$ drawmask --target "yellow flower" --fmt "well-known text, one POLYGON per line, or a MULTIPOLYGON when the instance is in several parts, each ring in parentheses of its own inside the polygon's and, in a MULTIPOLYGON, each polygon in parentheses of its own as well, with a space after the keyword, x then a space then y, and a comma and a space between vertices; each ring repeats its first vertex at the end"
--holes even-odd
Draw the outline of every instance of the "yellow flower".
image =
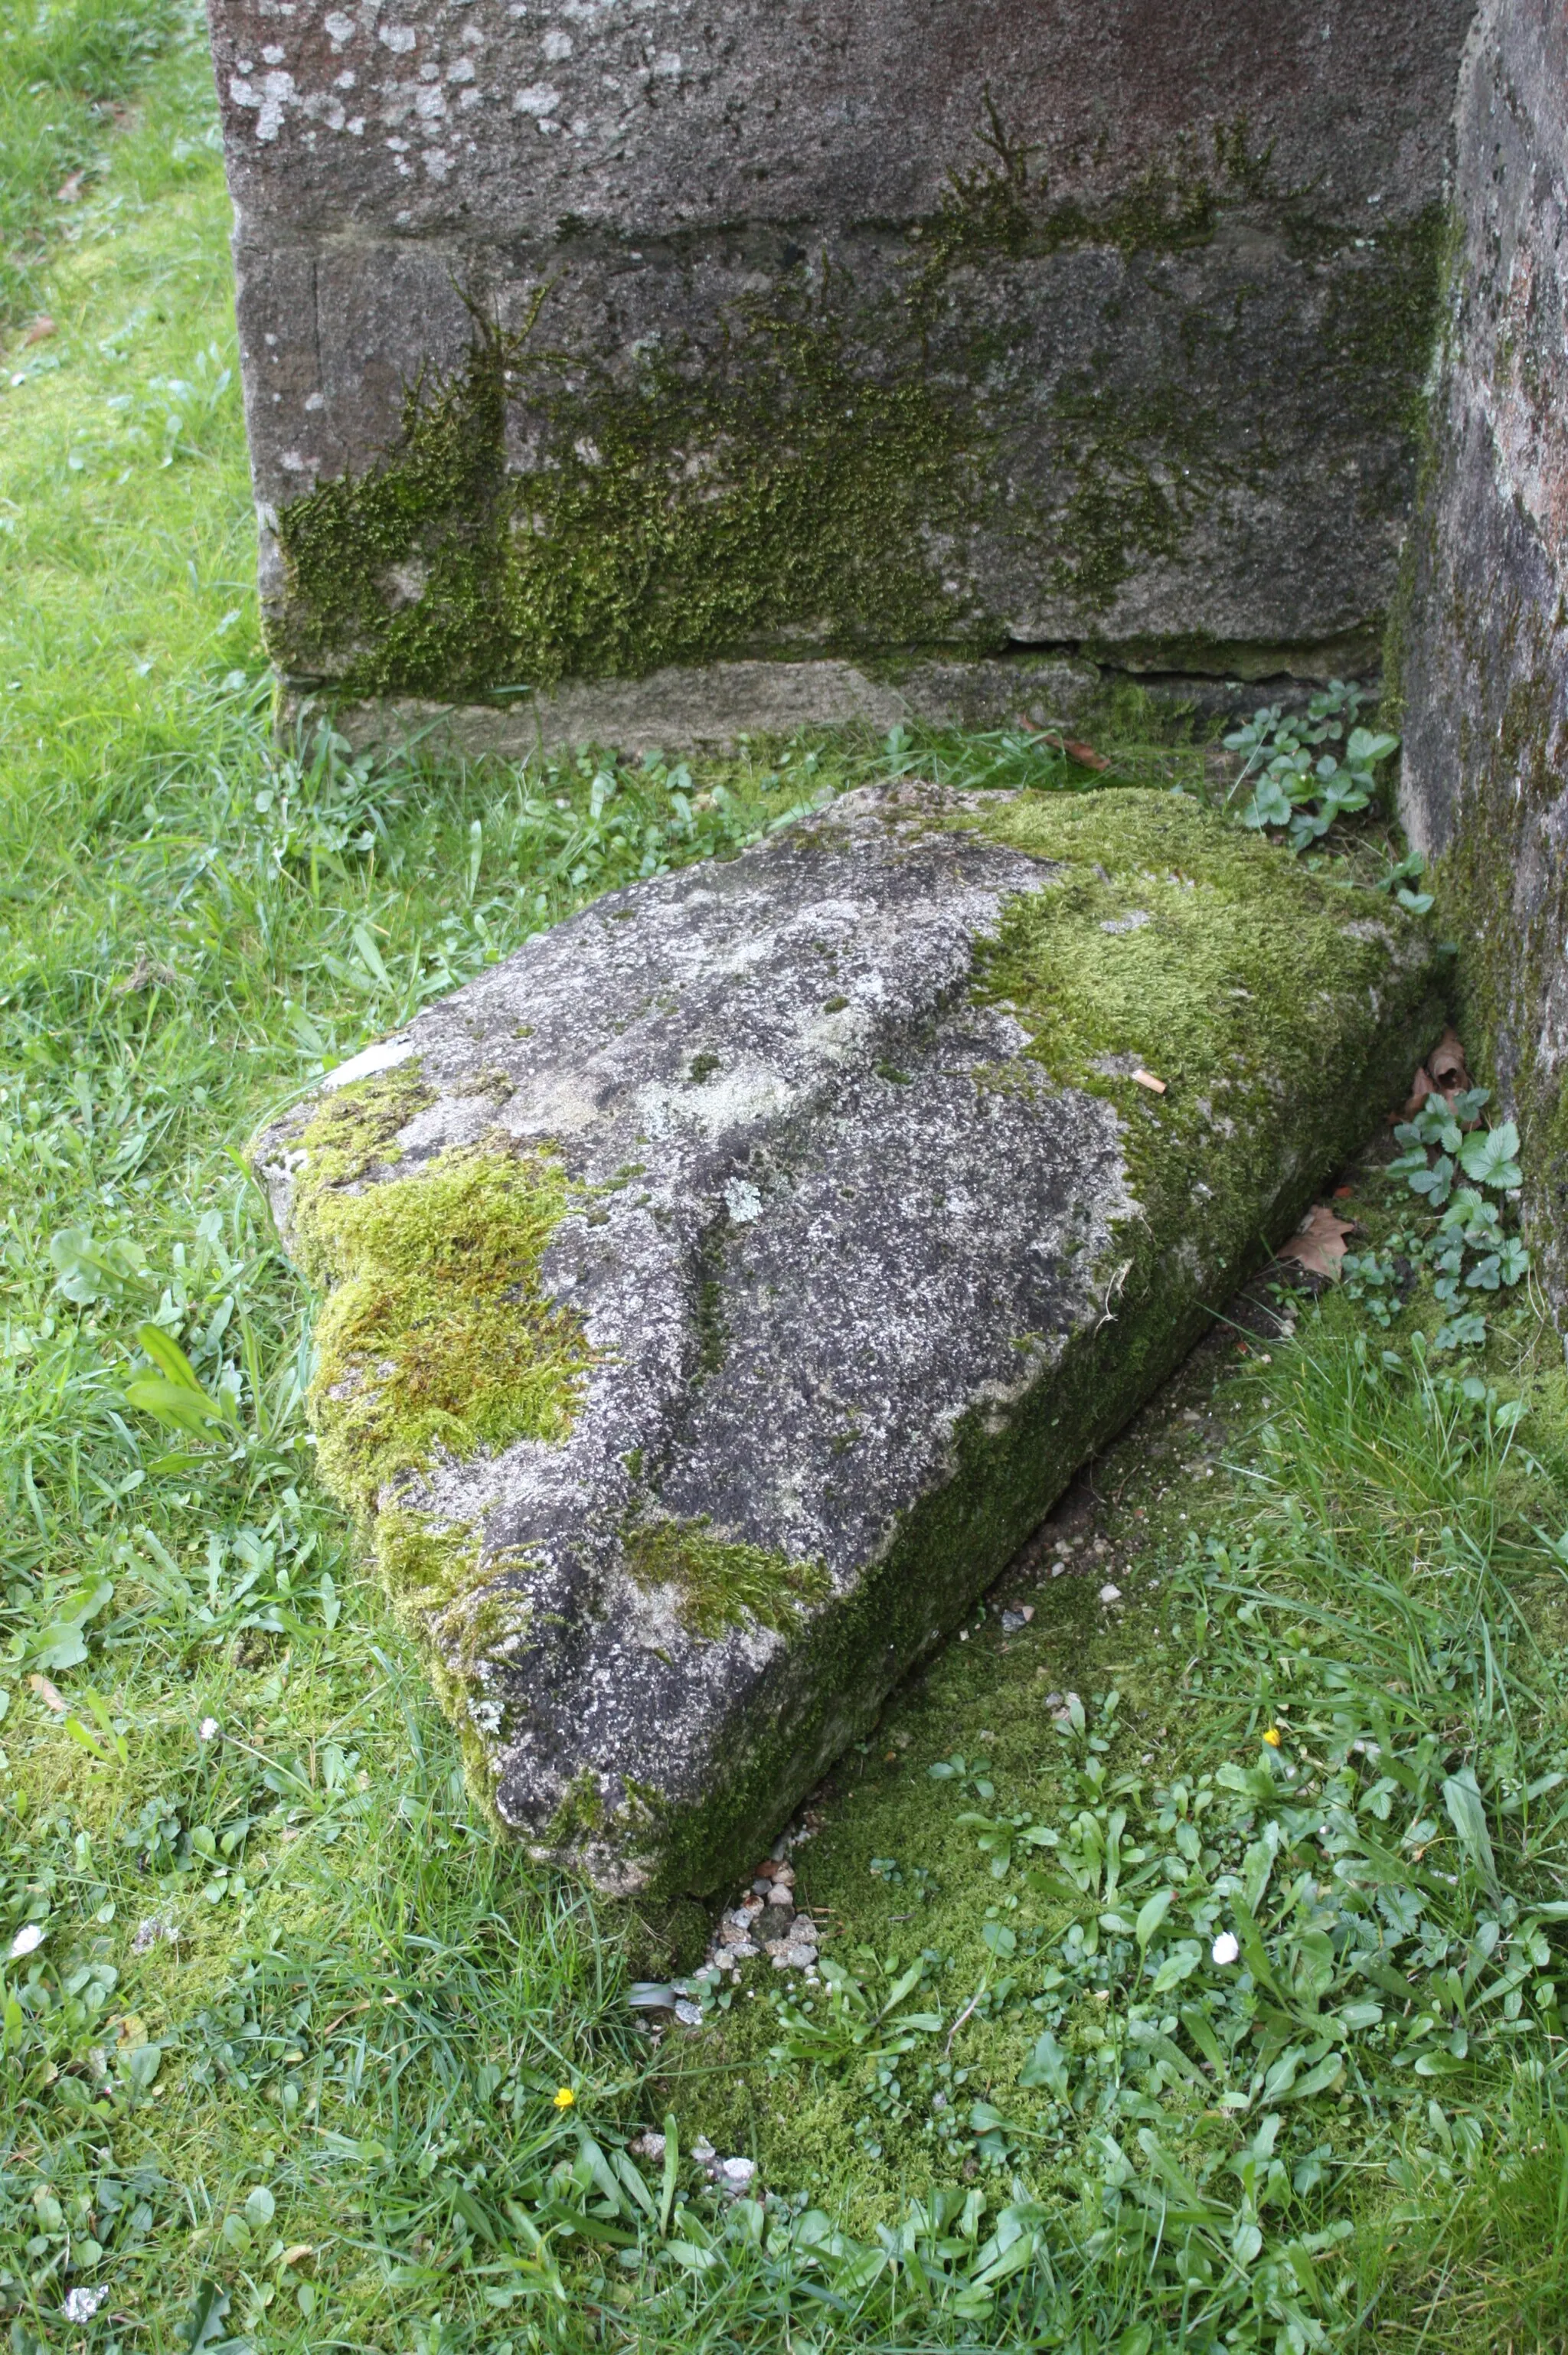
POLYGON ((1272 1726, 1264 1731, 1262 1739, 1268 1745, 1277 1749, 1281 1744, 1281 1733, 1277 1727, 1272 1726))
POLYGON ((575 2105, 577 2097, 573 2089, 569 2086, 563 2085, 558 2088, 553 2097, 553 2105, 559 2110, 564 2111, 575 2105))

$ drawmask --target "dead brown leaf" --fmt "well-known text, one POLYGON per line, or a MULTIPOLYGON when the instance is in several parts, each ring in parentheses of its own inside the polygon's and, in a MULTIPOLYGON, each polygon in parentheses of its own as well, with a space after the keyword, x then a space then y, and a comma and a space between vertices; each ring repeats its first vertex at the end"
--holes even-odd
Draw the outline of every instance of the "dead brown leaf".
POLYGON ((1473 1086, 1462 1044, 1456 1033, 1450 1026, 1424 1065, 1417 1069, 1402 1116, 1407 1121, 1414 1118, 1431 1094, 1440 1093, 1452 1108, 1455 1097, 1473 1086))
POLYGON ((1053 730, 1036 727, 1029 721, 1020 718, 1017 724, 1039 737, 1040 741, 1052 749, 1060 751, 1077 764, 1097 772, 1104 772, 1112 765, 1111 761, 1083 741, 1070 738, 1053 730))
POLYGON ((1418 1068, 1413 1082, 1411 1092, 1403 1107, 1403 1118, 1408 1121, 1414 1118, 1424 1103, 1432 1093, 1437 1092, 1426 1068, 1424 1064, 1418 1068))
POLYGON ((62 203, 70 203, 80 200, 85 177, 84 170, 80 169, 69 175, 56 193, 56 200, 62 203))
POLYGON ((40 314, 34 317, 27 325, 21 339, 24 347, 35 345, 54 336, 57 331, 57 324, 51 316, 40 314))
POLYGON ((1473 1084, 1467 1064, 1464 1048, 1456 1031, 1450 1027, 1445 1031, 1436 1049, 1428 1056, 1426 1065, 1434 1087, 1447 1097, 1467 1091, 1473 1084))
POLYGON ((1346 1251, 1346 1238, 1354 1231, 1354 1222, 1342 1220, 1326 1205, 1314 1205, 1296 1235, 1279 1250, 1278 1258, 1296 1262, 1306 1272, 1331 1281, 1339 1281, 1346 1251))
POLYGON ((41 1674, 34 1673, 27 1679, 29 1687, 52 1712, 63 1715, 69 1707, 64 1698, 49 1678, 41 1674))

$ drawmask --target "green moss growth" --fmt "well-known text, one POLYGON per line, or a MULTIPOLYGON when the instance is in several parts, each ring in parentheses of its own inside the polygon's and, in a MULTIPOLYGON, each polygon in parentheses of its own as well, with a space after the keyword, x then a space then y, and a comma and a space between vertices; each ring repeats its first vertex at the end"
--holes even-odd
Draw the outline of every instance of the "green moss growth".
MULTIPOLYGON (((996 942, 981 950, 976 985, 982 1000, 1011 1004, 1032 1034, 1029 1052, 1056 1081, 1107 1096, 1120 1111, 1131 1180, 1151 1232, 1177 1244, 1200 1187, 1216 1199, 1204 1225, 1224 1227, 1228 1207, 1293 1197, 1305 1156, 1351 1149, 1360 1133, 1339 1107, 1349 1072, 1360 1092, 1355 1120, 1368 1126, 1404 1083, 1412 1050, 1441 1025, 1444 996, 1433 964, 1417 954, 1392 984, 1387 968, 1391 934, 1413 923, 1381 899, 1348 900, 1349 875, 1314 872, 1183 797, 1118 790, 1084 796, 1023 796, 975 821, 987 834, 1063 866, 1058 883, 1008 908, 996 942), (1384 1039, 1368 1041, 1369 1008, 1392 991, 1401 1007, 1384 1039), (1139 1066, 1166 1084, 1163 1096, 1130 1075, 1139 1066)), ((1233 1224, 1213 1263, 1216 1282, 1278 1238, 1233 1224)), ((1128 1308, 1155 1271, 1129 1276, 1128 1308)))
POLYGON ((592 1840, 603 1831, 607 1816, 596 1775, 585 1767, 573 1778, 541 1837, 545 1848, 564 1851, 592 1840))
POLYGON ((317 1363, 310 1397, 323 1485, 358 1517, 385 1589, 424 1651, 436 1694, 457 1729, 475 1796, 493 1807, 487 1742, 496 1730, 483 1668, 528 1629, 529 1605, 509 1577, 516 1555, 484 1557, 479 1534, 466 1524, 443 1525, 387 1496, 388 1487, 444 1451, 462 1460, 524 1437, 556 1442, 568 1433, 591 1357, 579 1316, 547 1299, 539 1276, 545 1249, 573 1198, 558 1159, 548 1152, 520 1153, 505 1138, 444 1153, 405 1175, 385 1174, 400 1160, 399 1132, 432 1096, 412 1063, 324 1097, 298 1138, 305 1157, 296 1178, 291 1238, 300 1262, 329 1292, 317 1326, 317 1363))
POLYGON ((317 1254, 315 1209, 339 1189, 354 1186, 376 1167, 399 1158, 398 1135, 418 1112, 434 1101, 434 1093, 422 1080, 417 1057, 359 1083, 324 1092, 297 1143, 306 1157, 295 1178, 290 1241, 293 1253, 305 1273, 319 1284, 331 1272, 317 1254))
POLYGON ((1456 625, 1496 724, 1459 728, 1459 785, 1450 841, 1429 876, 1441 920, 1462 946, 1458 976, 1458 1020, 1474 1071, 1498 1092, 1520 1127, 1526 1228, 1551 1299, 1568 1301, 1568 1084, 1545 1014, 1559 992, 1568 920, 1568 868, 1557 854, 1547 819, 1568 794, 1568 765, 1556 714, 1560 687, 1560 617, 1521 611, 1517 591, 1480 617, 1467 615, 1456 596, 1456 625))
POLYGON ((309 1265, 334 1284, 317 1329, 318 1368, 312 1391, 323 1479, 334 1493, 361 1514, 371 1512, 385 1483, 428 1462, 438 1447, 462 1457, 524 1437, 558 1441, 569 1428, 590 1354, 578 1316, 548 1300, 539 1277, 545 1249, 570 1204, 570 1188, 553 1156, 484 1146, 444 1153, 409 1177, 351 1192, 319 1187, 296 1203, 295 1222, 309 1265))
POLYGON ((332 669, 349 691, 484 692, 503 678, 618 676, 698 660, 805 623, 825 644, 872 644, 965 635, 964 623, 924 539, 983 496, 965 464, 983 438, 926 377, 904 325, 902 353, 882 375, 867 374, 842 289, 816 303, 785 285, 773 302, 738 304, 715 351, 673 357, 649 350, 628 378, 581 359, 572 365, 480 323, 465 366, 446 384, 410 390, 400 453, 374 474, 331 483, 288 507, 279 522, 294 617, 277 654, 296 673, 332 669), (509 475, 504 464, 507 411, 517 400, 544 419, 544 454, 528 471, 509 475), (419 594, 398 590, 395 575, 417 578, 419 594))
MULTIPOLYGON (((289 589, 272 651, 296 677, 329 677, 347 693, 485 697, 507 684, 626 676, 739 655, 1004 649, 1007 623, 952 555, 981 536, 1029 540, 1040 575, 1093 615, 1141 564, 1174 555, 1223 486, 1268 474, 1272 398, 1267 368, 1191 364, 1200 346, 1240 335, 1242 311, 1170 293, 1168 379, 1128 390, 1094 353, 1052 399, 1051 470, 1068 496, 1003 488, 1026 320, 1019 306, 976 300, 974 264, 1016 265, 1080 246, 1145 257, 1193 252, 1239 213, 1296 259, 1331 264, 1322 322, 1267 365, 1299 380, 1310 404, 1407 437, 1435 312, 1437 213, 1351 252, 1349 231, 1279 185, 1242 123, 1216 129, 1211 157, 1181 142, 1108 204, 1056 198, 988 99, 978 163, 955 165, 933 213, 910 226, 907 253, 866 286, 832 269, 814 286, 787 268, 766 295, 743 295, 697 336, 667 336, 625 363, 547 348, 545 297, 519 333, 504 333, 475 313, 473 347, 453 376, 408 389, 400 447, 368 474, 324 485, 283 509, 278 527, 289 589), (509 419, 526 415, 528 464, 508 464, 509 419)), ((1365 494, 1377 513, 1407 499, 1409 466, 1393 462, 1365 494)))
POLYGON ((1046 176, 1029 171, 1030 146, 1011 138, 988 91, 984 101, 987 120, 976 134, 987 155, 976 166, 953 168, 934 215, 919 227, 927 242, 931 277, 955 261, 998 253, 1018 257, 1082 247, 1111 247, 1124 253, 1178 254, 1211 243, 1226 208, 1248 201, 1277 206, 1294 201, 1274 183, 1271 149, 1253 154, 1246 120, 1214 126, 1210 159, 1185 135, 1110 200, 1089 206, 1075 198, 1052 199, 1046 176))
POLYGON ((747 1623, 778 1631, 797 1627, 804 1609, 824 1603, 831 1593, 827 1574, 820 1561, 796 1561, 747 1543, 726 1540, 714 1534, 707 1516, 691 1520, 656 1518, 635 1524, 625 1532, 625 1561, 634 1576, 645 1586, 674 1585, 681 1621, 695 1635, 711 1638, 747 1623))
POLYGON ((468 1525, 443 1526, 389 1502, 376 1514, 374 1529, 375 1559, 385 1586, 405 1623, 422 1634, 432 1618, 474 1588, 480 1572, 480 1540, 468 1525))
POLYGON ((1056 593, 1076 597, 1091 612, 1107 612, 1124 582, 1150 562, 1177 556, 1196 512, 1208 506, 1224 471, 1217 455, 1219 427, 1214 417, 1175 382, 1157 395, 1134 399, 1108 397, 1106 388, 1092 368, 1071 375, 1051 400, 1057 457, 1072 485, 1049 574, 1056 593))
MULTIPOLYGON (((543 1299, 539 1263, 570 1201, 570 1188, 552 1156, 521 1156, 504 1144, 447 1153, 399 1178, 400 1131, 435 1097, 413 1059, 362 1082, 323 1094, 300 1134, 289 1240, 297 1261, 330 1294, 320 1317, 310 1410, 322 1441, 317 1463, 325 1487, 360 1518, 382 1581, 401 1618, 426 1645, 442 1697, 461 1725, 466 1723, 465 1690, 478 1660, 526 1624, 504 1582, 482 1592, 480 1538, 468 1525, 444 1526, 382 1497, 388 1483, 425 1465, 441 1447, 463 1457, 518 1437, 560 1438, 568 1428, 589 1354, 578 1319, 543 1299)), ((494 1581, 507 1565, 493 1559, 483 1569, 494 1581)))
POLYGON ((1331 279, 1323 332, 1334 375, 1351 413, 1372 428, 1402 427, 1415 435, 1423 419, 1424 370, 1412 370, 1412 355, 1429 356, 1435 339, 1448 254, 1455 232, 1448 207, 1434 202, 1409 221, 1392 228, 1374 239, 1356 263, 1338 269, 1331 279))

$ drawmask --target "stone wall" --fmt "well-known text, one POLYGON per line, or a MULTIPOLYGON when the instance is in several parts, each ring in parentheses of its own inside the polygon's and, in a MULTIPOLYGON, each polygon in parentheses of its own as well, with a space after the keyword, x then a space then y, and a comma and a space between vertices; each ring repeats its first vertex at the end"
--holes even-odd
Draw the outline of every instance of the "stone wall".
POLYGON ((362 696, 500 700, 496 691, 659 674, 666 706, 700 707, 709 681, 760 719, 786 663, 794 710, 871 705, 907 680, 917 706, 958 705, 965 662, 1006 702, 1014 658, 1065 649, 1143 672, 1317 676, 1371 665, 1410 508, 1422 383, 1435 323, 1449 116, 1473 0, 210 0, 236 225, 240 332, 272 648, 286 674, 362 696))
POLYGON ((1430 464, 1412 551, 1412 603, 1405 626, 1403 813, 1414 844, 1435 857, 1439 895, 1461 950, 1467 1044, 1524 1127, 1531 1224, 1556 1305, 1568 1305, 1568 7, 1560 0, 1486 0, 1466 59, 1457 109, 1457 229, 1441 394, 1433 413, 1430 464))

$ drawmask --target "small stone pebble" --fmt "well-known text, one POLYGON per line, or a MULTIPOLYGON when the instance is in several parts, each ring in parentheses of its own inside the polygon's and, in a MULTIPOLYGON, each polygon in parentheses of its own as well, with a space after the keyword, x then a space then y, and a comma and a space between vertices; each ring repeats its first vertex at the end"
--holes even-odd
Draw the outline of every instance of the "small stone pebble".
POLYGON ((664 2158, 667 2140, 663 2133, 648 2130, 633 2140, 628 2147, 632 2155, 657 2163, 664 2158))
POLYGON ((701 2006, 687 1998, 678 1998, 675 2006, 676 2019, 684 2026, 694 2027, 701 2024, 703 2017, 701 2006))
POLYGON ((748 2157, 734 2156, 722 2160, 720 2170, 727 2188, 736 2191, 741 2191, 748 2189, 755 2174, 755 2162, 748 2157))
POLYGON ((1107 1582, 1099 1589, 1099 1600, 1105 1604, 1115 1604, 1121 1599, 1121 1590, 1115 1583, 1107 1582))
POLYGON ((793 1907, 793 1889, 780 1881, 772 1886, 767 1898, 767 1903, 773 1907, 793 1907))

